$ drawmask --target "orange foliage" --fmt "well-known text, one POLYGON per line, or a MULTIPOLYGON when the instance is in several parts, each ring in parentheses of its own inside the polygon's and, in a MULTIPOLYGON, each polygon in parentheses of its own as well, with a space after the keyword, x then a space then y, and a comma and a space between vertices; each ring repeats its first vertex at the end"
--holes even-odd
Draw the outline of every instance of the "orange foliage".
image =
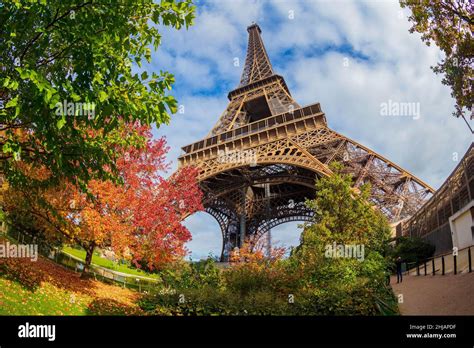
POLYGON ((254 244, 248 241, 240 248, 235 248, 230 254, 230 262, 237 263, 253 263, 274 262, 278 260, 282 259, 286 251, 286 249, 282 247, 275 248, 273 247, 271 248, 270 255, 266 255, 266 252, 264 244, 258 242, 254 244))
MULTIPOLYGON (((6 210, 24 210, 36 217, 38 225, 42 226, 50 233, 63 235, 68 242, 78 244, 89 250, 98 247, 111 247, 118 257, 134 261, 138 266, 139 262, 147 264, 150 269, 173 261, 187 253, 184 244, 191 239, 190 233, 181 223, 182 217, 202 209, 202 194, 197 185, 197 171, 192 168, 183 168, 166 180, 160 174, 168 168, 164 158, 168 149, 164 139, 153 140, 150 128, 137 125, 128 125, 127 132, 134 131, 146 140, 142 146, 122 148, 116 147, 117 165, 124 185, 119 185, 112 182, 93 179, 88 182, 89 196, 72 183, 65 181, 56 187, 38 190, 10 189, 6 210)), ((48 173, 47 169, 30 169, 32 177, 44 177, 48 173)))

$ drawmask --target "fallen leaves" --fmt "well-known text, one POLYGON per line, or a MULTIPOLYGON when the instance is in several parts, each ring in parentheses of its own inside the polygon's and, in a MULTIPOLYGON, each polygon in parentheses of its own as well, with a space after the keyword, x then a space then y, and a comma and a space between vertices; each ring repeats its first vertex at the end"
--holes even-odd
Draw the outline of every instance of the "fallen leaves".
POLYGON ((20 314, 38 315, 72 315, 83 314, 106 315, 137 315, 143 313, 135 303, 139 296, 137 292, 114 285, 107 284, 91 279, 84 280, 80 278, 80 274, 71 271, 43 257, 39 257, 36 262, 26 259, 0 259, 0 298, 3 309, 0 314, 16 315, 20 314), (4 287, 14 287, 1 279, 7 279, 22 286, 22 290, 8 295, 8 290, 4 287), (9 305, 7 309, 3 307, 3 303, 8 300, 9 305), (10 296, 7 300, 4 296, 10 296))

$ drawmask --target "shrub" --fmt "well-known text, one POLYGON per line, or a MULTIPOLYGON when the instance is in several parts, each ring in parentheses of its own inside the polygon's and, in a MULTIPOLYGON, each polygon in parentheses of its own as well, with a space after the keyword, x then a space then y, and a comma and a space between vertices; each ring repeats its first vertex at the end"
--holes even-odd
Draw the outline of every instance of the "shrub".
POLYGON ((435 251, 435 246, 424 240, 418 237, 399 237, 396 242, 396 244, 391 253, 394 259, 400 256, 404 262, 413 263, 417 263, 432 256, 435 251))
POLYGON ((199 289, 186 289, 179 293, 163 295, 158 294, 148 295, 142 298, 139 303, 140 307, 148 313, 155 315, 167 315, 190 316, 203 315, 207 316, 214 315, 298 315, 294 304, 288 302, 288 296, 277 295, 274 293, 266 291, 259 291, 248 294, 244 296, 239 296, 232 292, 224 289, 218 289, 211 287, 206 287, 199 289))
POLYGON ((216 262, 211 258, 210 258, 196 262, 176 262, 160 273, 161 278, 165 287, 175 289, 180 289, 201 288, 207 286, 211 286, 219 288, 222 284, 222 279, 219 268, 216 266, 216 262))

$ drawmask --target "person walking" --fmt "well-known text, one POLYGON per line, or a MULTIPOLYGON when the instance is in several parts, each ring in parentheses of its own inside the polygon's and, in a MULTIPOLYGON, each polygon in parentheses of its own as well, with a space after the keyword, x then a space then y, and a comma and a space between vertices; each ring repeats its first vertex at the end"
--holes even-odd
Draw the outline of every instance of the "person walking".
POLYGON ((401 283, 402 281, 402 260, 400 256, 396 259, 396 263, 397 279, 397 283, 401 283))

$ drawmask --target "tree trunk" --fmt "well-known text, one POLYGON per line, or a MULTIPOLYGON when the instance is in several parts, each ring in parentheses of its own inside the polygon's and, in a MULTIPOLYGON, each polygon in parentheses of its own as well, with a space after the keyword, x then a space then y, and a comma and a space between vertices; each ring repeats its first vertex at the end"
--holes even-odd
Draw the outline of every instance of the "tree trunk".
POLYGON ((92 244, 87 248, 86 249, 86 254, 85 263, 81 276, 82 279, 88 278, 90 274, 89 275, 89 270, 92 259, 93 253, 96 245, 92 244))

